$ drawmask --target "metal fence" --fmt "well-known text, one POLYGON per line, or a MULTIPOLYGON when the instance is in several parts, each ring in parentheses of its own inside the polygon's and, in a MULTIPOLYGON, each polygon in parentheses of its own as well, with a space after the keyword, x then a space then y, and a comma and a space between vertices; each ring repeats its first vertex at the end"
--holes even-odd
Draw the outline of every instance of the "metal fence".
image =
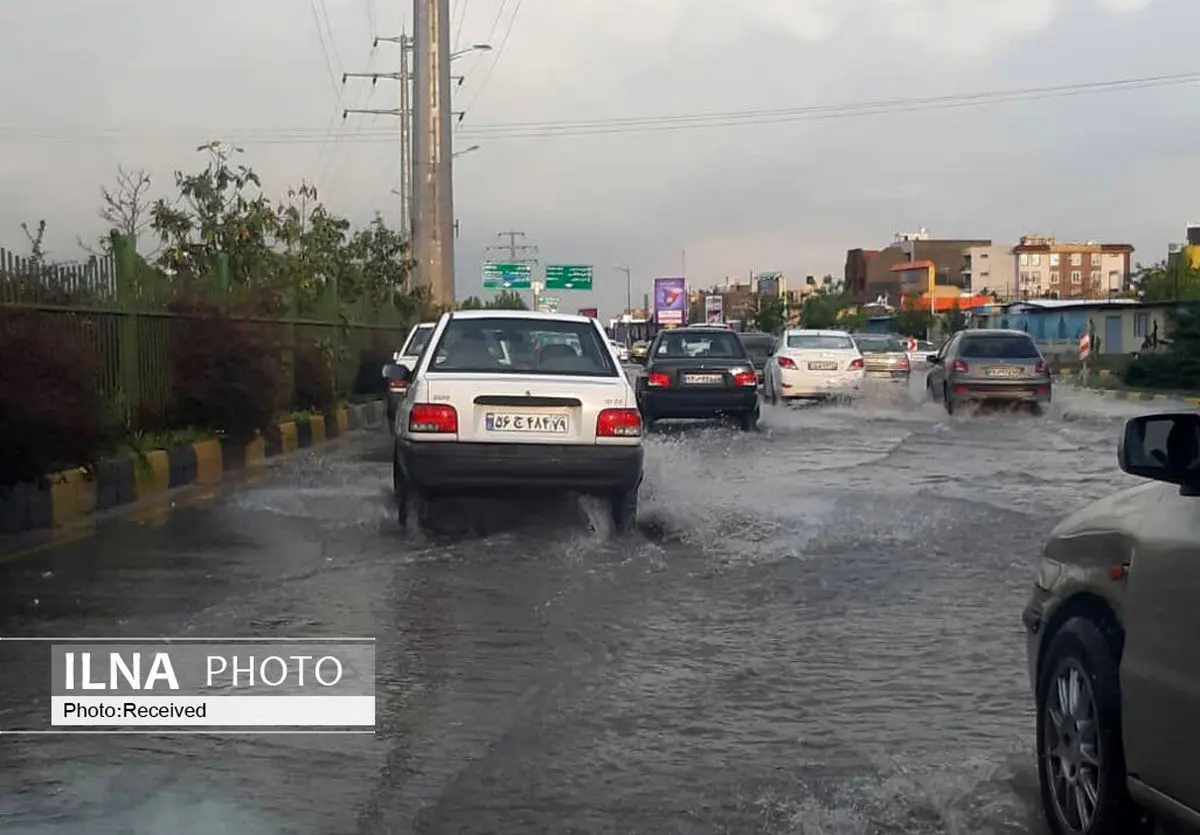
MULTIPOLYGON (((171 308, 176 289, 171 278, 138 257, 132 241, 114 235, 112 253, 75 264, 47 264, 0 248, 0 315, 11 310, 38 318, 37 327, 51 333, 71 332, 81 336, 99 359, 102 370, 97 383, 114 420, 135 425, 140 412, 162 413, 170 403, 172 391, 172 334, 181 321, 196 317, 171 308)), ((330 360, 335 392, 343 396, 355 389, 365 352, 397 350, 412 323, 391 303, 376 307, 366 297, 349 304, 339 298, 335 281, 314 300, 304 301, 300 293, 285 294, 284 313, 268 316, 238 315, 279 345, 284 376, 279 406, 282 411, 294 407, 295 348, 306 343, 316 346, 330 360)), ((207 283, 206 302, 233 307, 245 296, 244 288, 232 287, 216 274, 207 283)))

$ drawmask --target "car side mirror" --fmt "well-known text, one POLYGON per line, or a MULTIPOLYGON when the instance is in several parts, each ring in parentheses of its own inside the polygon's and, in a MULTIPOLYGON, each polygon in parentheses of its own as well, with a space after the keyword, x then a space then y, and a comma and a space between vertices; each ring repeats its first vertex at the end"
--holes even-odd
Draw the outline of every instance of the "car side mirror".
POLYGON ((1145 415, 1127 419, 1118 446, 1118 464, 1124 472, 1140 477, 1182 486, 1190 491, 1200 488, 1200 412, 1176 412, 1145 415))
POLYGON ((940 363, 941 360, 938 354, 926 354, 926 361, 930 364, 936 365, 940 363))
POLYGON ((398 383, 406 384, 411 381, 412 372, 407 366, 399 364, 387 364, 383 366, 382 376, 390 381, 398 383))

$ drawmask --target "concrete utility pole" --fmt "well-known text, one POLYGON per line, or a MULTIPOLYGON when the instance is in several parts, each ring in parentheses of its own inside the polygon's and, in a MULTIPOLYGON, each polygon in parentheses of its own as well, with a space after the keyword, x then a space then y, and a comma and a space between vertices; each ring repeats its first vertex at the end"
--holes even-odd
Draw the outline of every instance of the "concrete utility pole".
POLYGON ((445 304, 453 303, 455 296, 451 131, 452 114, 450 98, 451 73, 450 22, 449 0, 414 0, 414 133, 413 140, 414 172, 413 197, 414 249, 418 286, 430 286, 434 301, 445 304))

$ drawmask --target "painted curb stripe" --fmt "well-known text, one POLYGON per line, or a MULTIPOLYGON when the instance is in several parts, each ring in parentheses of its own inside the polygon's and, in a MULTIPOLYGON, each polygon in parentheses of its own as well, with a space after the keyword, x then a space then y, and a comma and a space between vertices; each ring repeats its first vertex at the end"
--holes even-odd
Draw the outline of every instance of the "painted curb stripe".
POLYGON ((145 456, 101 462, 91 473, 78 468, 53 474, 44 485, 20 485, 0 493, 0 534, 22 534, 75 523, 99 511, 111 509, 191 484, 219 481, 228 472, 262 465, 266 459, 314 446, 381 421, 385 412, 382 400, 339 409, 335 414, 279 424, 273 432, 246 444, 226 439, 215 439, 146 452, 145 456))

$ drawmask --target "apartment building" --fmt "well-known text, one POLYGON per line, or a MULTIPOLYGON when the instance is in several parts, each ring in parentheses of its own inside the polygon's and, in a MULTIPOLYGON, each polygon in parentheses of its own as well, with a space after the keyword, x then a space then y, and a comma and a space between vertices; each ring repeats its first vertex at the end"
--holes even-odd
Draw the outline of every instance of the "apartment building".
POLYGON ((1094 299, 1111 297, 1121 292, 1128 286, 1134 249, 1130 244, 1104 244, 1092 241, 1084 243, 1057 242, 1053 237, 1041 235, 1025 235, 1011 251, 1013 258, 1013 299, 1094 299))
POLYGON ((1003 300, 1011 300, 1020 298, 1018 294, 1016 265, 1017 259, 1010 246, 969 246, 964 249, 962 274, 966 282, 966 287, 976 293, 984 293, 997 296, 1003 300))
POLYGON ((848 250, 844 271, 844 286, 860 305, 884 296, 891 304, 898 305, 902 291, 901 282, 896 268, 903 264, 921 261, 933 261, 936 267, 936 281, 937 285, 969 289, 973 287, 972 276, 964 272, 966 250, 977 247, 991 247, 993 242, 988 239, 935 239, 922 229, 921 233, 898 234, 891 245, 880 250, 858 249, 848 250))

